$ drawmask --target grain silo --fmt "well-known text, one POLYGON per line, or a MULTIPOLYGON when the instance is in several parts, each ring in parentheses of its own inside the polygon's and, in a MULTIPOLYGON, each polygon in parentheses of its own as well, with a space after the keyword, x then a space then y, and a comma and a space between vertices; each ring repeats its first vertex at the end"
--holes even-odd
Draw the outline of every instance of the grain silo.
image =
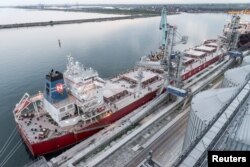
POLYGON ((247 77, 249 76, 250 72, 250 65, 245 65, 247 66, 237 67, 239 68, 234 68, 229 70, 224 73, 224 77, 221 87, 225 88, 226 87, 232 87, 241 85, 245 83, 247 77))
POLYGON ((245 56, 243 59, 241 66, 243 66, 250 65, 250 56, 245 56))
POLYGON ((203 131, 208 124, 219 112, 228 102, 233 95, 237 90, 237 86, 232 88, 214 89, 205 91, 198 94, 193 98, 191 104, 191 108, 189 118, 188 125, 184 141, 183 148, 184 149, 203 131))
POLYGON ((241 150, 250 151, 250 108, 249 103, 250 105, 250 99, 248 98, 245 103, 244 103, 240 109, 240 110, 244 111, 241 113, 243 113, 235 123, 234 122, 233 128, 229 129, 229 133, 228 137, 226 141, 226 150, 236 150, 243 151, 241 150))

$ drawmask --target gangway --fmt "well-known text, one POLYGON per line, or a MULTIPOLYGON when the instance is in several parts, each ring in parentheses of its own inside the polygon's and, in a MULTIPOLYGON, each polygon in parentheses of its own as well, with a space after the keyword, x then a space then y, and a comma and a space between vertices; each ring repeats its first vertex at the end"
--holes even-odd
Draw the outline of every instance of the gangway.
POLYGON ((30 95, 27 93, 26 92, 20 101, 16 106, 14 110, 14 111, 16 114, 19 113, 29 106, 30 102, 31 103, 30 99, 30 95))
POLYGON ((14 110, 13 111, 13 112, 15 116, 15 118, 18 118, 25 109, 30 109, 28 108, 30 104, 33 104, 34 110, 35 112, 39 114, 37 103, 37 102, 42 100, 43 99, 43 95, 40 91, 39 93, 33 96, 31 96, 27 93, 24 94, 22 98, 16 106, 14 110))

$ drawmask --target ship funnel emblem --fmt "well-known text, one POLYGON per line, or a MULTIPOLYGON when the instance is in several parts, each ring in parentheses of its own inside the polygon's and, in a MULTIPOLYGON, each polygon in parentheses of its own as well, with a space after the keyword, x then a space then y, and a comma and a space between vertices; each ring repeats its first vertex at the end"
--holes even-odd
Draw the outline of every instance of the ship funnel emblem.
POLYGON ((56 85, 56 92, 60 93, 64 93, 62 92, 64 91, 63 84, 59 83, 57 84, 56 85))

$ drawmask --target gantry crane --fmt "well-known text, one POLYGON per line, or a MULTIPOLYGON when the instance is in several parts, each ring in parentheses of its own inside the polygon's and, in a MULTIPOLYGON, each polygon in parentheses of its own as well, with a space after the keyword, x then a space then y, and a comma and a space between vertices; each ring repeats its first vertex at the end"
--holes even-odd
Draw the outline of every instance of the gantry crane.
POLYGON ((167 12, 165 8, 163 8, 161 14, 160 30, 162 31, 162 35, 161 48, 163 51, 163 59, 161 60, 161 64, 164 68, 166 74, 164 78, 164 83, 160 90, 159 89, 159 94, 163 91, 164 87, 170 83, 172 80, 175 84, 177 86, 180 80, 179 77, 182 66, 181 55, 183 55, 179 52, 175 52, 174 50, 174 46, 179 43, 186 44, 187 42, 187 36, 181 36, 177 31, 177 27, 169 24, 167 22, 167 12), (174 69, 172 66, 172 61, 176 61, 175 62, 177 66, 174 69), (180 38, 177 42, 176 37, 180 38))

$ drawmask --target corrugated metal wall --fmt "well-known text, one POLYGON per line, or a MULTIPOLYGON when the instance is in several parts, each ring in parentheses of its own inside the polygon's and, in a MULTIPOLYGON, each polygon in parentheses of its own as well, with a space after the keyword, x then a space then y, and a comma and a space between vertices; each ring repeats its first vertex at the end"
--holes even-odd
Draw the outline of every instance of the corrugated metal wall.
POLYGON ((204 130, 206 125, 205 121, 203 121, 196 115, 196 111, 194 111, 193 106, 192 108, 192 104, 191 107, 189 119, 187 129, 184 140, 183 149, 183 150, 190 145, 191 142, 194 141, 197 136, 204 130))

